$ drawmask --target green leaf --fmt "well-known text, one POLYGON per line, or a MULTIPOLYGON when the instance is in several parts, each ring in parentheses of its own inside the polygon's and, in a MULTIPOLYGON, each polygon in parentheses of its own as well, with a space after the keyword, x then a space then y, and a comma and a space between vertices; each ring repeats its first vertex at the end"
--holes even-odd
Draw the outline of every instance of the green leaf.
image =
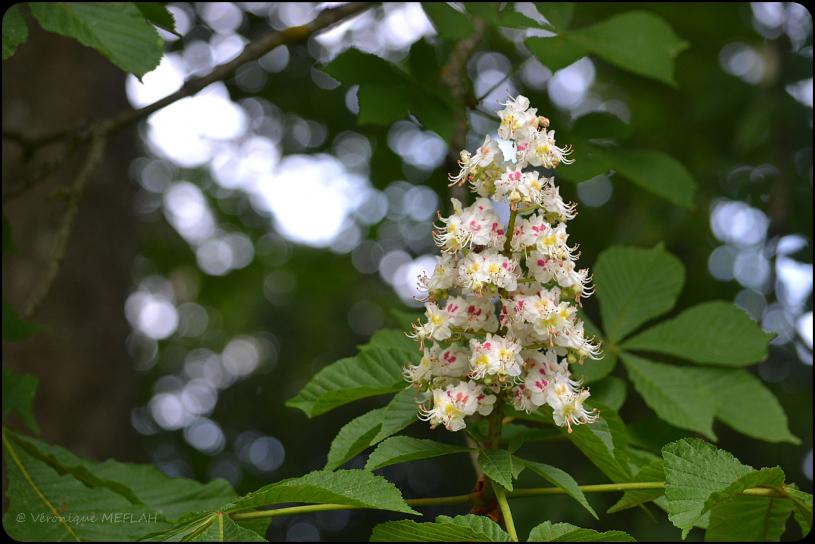
POLYGON ((408 114, 408 102, 410 98, 408 89, 405 85, 394 82, 392 83, 367 83, 360 86, 358 93, 359 110, 358 121, 360 125, 368 124, 383 125, 388 125, 398 120, 406 118, 408 114))
POLYGON ((416 460, 432 458, 457 453, 466 453, 470 449, 466 447, 452 445, 425 439, 420 439, 402 436, 388 438, 384 441, 371 453, 365 466, 365 470, 373 470, 395 464, 416 460))
POLYGON ((706 511, 709 498, 715 494, 722 500, 721 492, 727 490, 742 477, 755 471, 751 468, 742 464, 732 455, 701 440, 690 438, 668 444, 662 450, 665 473, 665 496, 667 500, 669 518, 674 525, 680 528, 684 539, 694 524, 706 511))
POLYGON ((17 414, 26 426, 37 434, 41 431, 33 413, 33 402, 38 385, 37 375, 18 373, 7 368, 3 368, 2 398, 2 415, 4 419, 13 412, 17 414))
POLYGON ((381 331, 374 335, 368 345, 361 347, 358 356, 342 359, 329 365, 318 372, 299 394, 286 402, 287 406, 300 409, 310 417, 329 411, 337 407, 362 398, 396 392, 404 389, 402 370, 405 365, 418 362, 419 354, 415 345, 399 331, 381 331))
POLYGON ((507 8, 499 13, 497 24, 500 26, 514 29, 543 28, 547 28, 548 25, 543 25, 520 12, 507 8))
POLYGON ((516 459, 512 461, 520 461, 527 467, 535 473, 553 485, 562 489, 588 511, 595 519, 599 519, 595 511, 592 507, 579 487, 577 482, 566 472, 556 467, 546 464, 516 459))
POLYGON ((600 417, 593 423, 573 427, 571 433, 563 431, 569 440, 596 466, 613 482, 625 482, 631 480, 631 473, 627 461, 627 438, 624 424, 617 414, 611 408, 601 407, 596 403, 600 410, 600 417))
POLYGON ((535 5, 539 13, 545 17, 546 19, 555 30, 562 31, 566 30, 573 16, 575 5, 570 2, 536 2, 535 5))
MULTIPOLYGON (((23 17, 18 4, 14 4, 6 10, 3 15, 2 28, 2 61, 10 58, 14 53, 17 47, 25 43, 28 37, 28 29, 24 17, 23 17)), ((6 247, 5 238, 5 230, 6 224, 4 218, 4 252, 6 247)))
POLYGON ((474 32, 474 28, 467 15, 453 8, 445 2, 425 2, 421 4, 423 9, 441 37, 445 39, 458 40, 468 37, 474 32))
POLYGON ((558 170, 562 177, 573 182, 581 182, 592 178, 599 175, 606 175, 612 167, 596 151, 600 146, 591 144, 586 141, 575 140, 572 157, 576 161, 568 165, 561 164, 558 170))
POLYGON ((751 437, 769 442, 787 442, 800 445, 800 440, 790 432, 787 417, 783 408, 770 390, 757 378, 744 369, 686 368, 691 378, 716 404, 716 418, 720 420, 735 430, 751 437))
POLYGON ((436 94, 427 91, 415 85, 411 90, 410 110, 422 124, 424 128, 436 132, 444 141, 449 143, 456 128, 456 121, 455 114, 450 105, 436 94))
POLYGON ((813 512, 813 495, 799 490, 793 486, 787 486, 786 493, 789 496, 795 507, 794 516, 801 529, 803 535, 807 535, 812 530, 813 512))
POLYGON ((379 431, 370 444, 375 444, 390 436, 394 435, 418 420, 417 415, 417 408, 419 401, 419 393, 411 387, 406 387, 396 394, 389 404, 385 408, 382 417, 382 423, 379 431))
POLYGON ((549 38, 533 37, 526 39, 524 43, 533 55, 553 72, 566 67, 572 64, 589 53, 588 49, 578 44, 568 40, 563 35, 559 35, 549 38))
POLYGON ((229 516, 221 512, 215 512, 210 516, 208 525, 205 525, 205 529, 200 532, 188 540, 194 542, 232 542, 261 541, 266 542, 266 539, 262 537, 253 531, 242 527, 233 521, 229 516))
POLYGON ((169 520, 177 519, 189 512, 215 509, 232 500, 237 496, 226 480, 219 479, 203 484, 193 480, 182 478, 172 478, 165 475, 152 465, 122 463, 111 459, 104 462, 98 462, 81 458, 62 448, 25 436, 14 434, 13 437, 18 446, 25 449, 48 464, 60 474, 69 474, 89 487, 110 489, 128 499, 131 503, 149 506, 152 511, 169 520))
POLYGON ((761 542, 778 541, 786 528, 786 523, 794 507, 790 499, 747 496, 735 496, 712 508, 705 536, 705 542, 747 542, 756 541, 761 542))
POLYGON ((590 387, 591 401, 599 402, 610 407, 615 411, 619 411, 625 401, 627 394, 627 384, 624 380, 615 376, 609 376, 595 383, 590 387))
POLYGON ((600 532, 590 529, 581 528, 567 523, 554 523, 547 521, 538 525, 532 529, 529 535, 528 541, 533 542, 635 542, 635 539, 626 533, 621 531, 612 531, 600 532))
POLYGON ((11 305, 3 301, 2 306, 3 313, 2 314, 2 336, 4 340, 13 341, 20 341, 26 339, 43 327, 26 321, 20 317, 11 305))
POLYGON ((340 54, 328 64, 322 67, 322 70, 345 85, 363 84, 368 83, 391 84, 407 80, 406 75, 392 63, 378 56, 352 48, 340 54))
POLYGON ((560 430, 556 428, 549 428, 529 427, 524 425, 513 423, 503 424, 502 431, 501 442, 507 445, 507 449, 511 452, 516 452, 524 443, 551 440, 562 436, 560 430))
POLYGON ((4 530, 15 540, 26 541, 92 540, 99 541, 115 541, 134 540, 150 532, 165 528, 168 524, 155 510, 143 504, 134 504, 123 495, 105 487, 90 487, 70 474, 62 474, 17 442, 14 434, 3 428, 4 458, 8 483, 7 495, 9 502, 7 511, 3 519, 4 530))
MULTIPOLYGON (((606 513, 613 513, 637 506, 654 500, 664 495, 664 489, 642 489, 640 490, 630 490, 625 492, 618 502, 608 509, 606 513)), ((632 481, 641 482, 663 482, 665 478, 663 463, 662 459, 656 459, 639 470, 634 476, 632 481)))
POLYGON ((602 146, 590 144, 594 155, 625 178, 645 189, 679 206, 689 209, 693 207, 693 201, 696 182, 682 163, 662 152, 642 149, 632 149, 616 146, 602 146))
POLYGON ((465 9, 471 14, 482 19, 487 22, 493 24, 498 24, 498 15, 497 4, 490 2, 463 2, 465 9))
POLYGON ((405 503, 398 489, 390 482, 383 478, 365 470, 339 470, 334 472, 328 471, 315 471, 298 478, 286 479, 263 487, 225 506, 222 510, 232 512, 250 508, 286 502, 329 504, 341 504, 373 509, 386 510, 412 514, 418 514, 405 503))
POLYGON ((640 11, 632 11, 616 15, 588 27, 570 31, 564 34, 570 42, 582 46, 599 57, 619 67, 643 76, 655 79, 672 86, 676 86, 673 73, 675 57, 688 47, 687 43, 680 39, 663 19, 651 13, 640 11))
POLYGON ((419 523, 409 520, 394 521, 382 523, 374 527, 370 540, 372 542, 506 542, 510 540, 509 535, 494 522, 485 516, 465 515, 453 517, 439 516, 435 522, 419 523))
POLYGON ((653 362, 624 352, 622 358, 629 377, 638 392, 648 406, 653 409, 660 418, 677 427, 698 432, 714 440, 716 439, 712 426, 716 408, 716 401, 705 391, 699 388, 685 368, 653 362))
POLYGON ((680 260, 660 247, 650 249, 622 246, 613 246, 600 254, 595 265, 594 278, 604 329, 609 340, 616 343, 647 321, 665 313, 673 307, 684 283, 684 268, 680 260))
POLYGON ((506 489, 512 492, 513 468, 512 456, 507 450, 493 449, 480 450, 478 457, 478 462, 485 475, 489 477, 493 482, 497 483, 506 489))
POLYGON ((169 12, 163 3, 155 2, 139 2, 135 4, 138 9, 146 20, 155 25, 179 37, 183 37, 175 30, 175 19, 171 12, 169 12))
POLYGON ((653 417, 636 421, 627 426, 628 430, 629 441, 632 446, 655 452, 661 452, 663 446, 667 444, 691 436, 690 432, 673 426, 661 419, 653 417))
MULTIPOLYGON (((438 79, 441 67, 438 54, 436 48, 424 38, 417 41, 411 46, 408 56, 408 65, 412 76, 415 80, 428 83, 434 82, 438 79)), ((409 312, 397 309, 392 309, 390 313, 399 313, 408 314, 409 312)), ((410 328, 409 324, 404 328, 410 328)))
POLYGON ((439 516, 435 519, 437 523, 449 524, 472 529, 476 533, 484 536, 486 541, 501 542, 506 542, 510 540, 509 535, 497 524, 488 517, 480 515, 467 514, 453 517, 445 516, 439 516))
POLYGON ((607 112, 591 112, 576 119, 572 128, 572 132, 574 135, 584 139, 624 139, 630 132, 630 126, 615 115, 607 112))
POLYGON ((623 347, 627 349, 648 351, 672 355, 698 363, 734 366, 743 366, 757 363, 767 359, 767 345, 774 335, 763 331, 745 312, 729 302, 721 301, 710 301, 695 306, 684 311, 676 317, 661 323, 637 335, 623 343, 623 347))
POLYGON ((75 39, 84 45, 94 48, 122 70, 133 73, 138 78, 157 67, 163 55, 163 42, 153 26, 149 24, 134 3, 127 2, 115 3, 49 3, 29 3, 33 15, 45 30, 75 39))
POLYGON ((380 408, 366 413, 352 420, 341 428, 331 444, 324 470, 335 470, 349 460, 369 447, 380 429, 385 408, 380 408))

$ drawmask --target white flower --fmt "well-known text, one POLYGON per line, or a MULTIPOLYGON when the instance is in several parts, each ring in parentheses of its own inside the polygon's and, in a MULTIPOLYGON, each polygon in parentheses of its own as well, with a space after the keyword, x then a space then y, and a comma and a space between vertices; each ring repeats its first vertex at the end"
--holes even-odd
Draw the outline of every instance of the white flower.
POLYGON ((454 431, 465 428, 467 417, 490 414, 499 395, 504 397, 517 409, 530 412, 548 404, 553 410, 555 423, 566 427, 594 421, 596 415, 582 406, 588 394, 571 375, 568 361, 583 363, 585 358, 600 358, 600 344, 584 335, 584 325, 576 310, 582 297, 592 293, 590 271, 576 268, 577 246, 569 246, 566 222, 576 217, 575 205, 564 201, 552 177, 543 177, 527 165, 549 168, 571 163, 569 146, 558 147, 547 119, 538 115, 525 96, 518 96, 503 103, 497 136, 509 141, 500 143, 488 135, 476 152, 461 151, 458 172, 450 176, 451 185, 467 185, 480 196, 468 207, 452 198, 452 214, 440 218, 433 235, 442 253, 431 276, 423 275, 419 285, 427 292, 426 321, 415 325, 413 334, 423 351, 420 363, 404 368, 404 375, 424 397, 419 418, 454 431), (508 202, 514 220, 511 233, 493 208, 493 200, 508 202), (509 143, 515 156, 508 162, 501 148, 509 143))
POLYGON ((499 326, 498 321, 495 315, 494 308, 490 300, 477 297, 450 297, 447 301, 446 308, 448 308, 448 313, 451 317, 453 326, 460 327, 468 331, 473 332, 485 331, 490 332, 495 332, 499 326))
POLYGON ((426 274, 422 274, 419 278, 419 283, 420 289, 428 292, 451 289, 454 285, 456 272, 456 260, 452 255, 444 254, 438 258, 433 274, 429 278, 426 274))
POLYGON ((496 396, 485 394, 482 386, 471 380, 467 382, 462 381, 455 385, 449 385, 444 389, 433 389, 433 408, 420 408, 420 419, 429 421, 432 427, 442 424, 445 428, 451 431, 457 431, 467 427, 463 417, 472 415, 477 412, 482 415, 489 415, 492 411, 496 396))
POLYGON ((459 163, 460 172, 454 176, 449 176, 451 186, 460 184, 469 179, 472 182, 476 183, 480 180, 484 180, 485 176, 481 175, 494 164, 500 164, 504 162, 504 156, 497 142, 487 135, 483 143, 473 156, 465 150, 461 150, 459 163))
POLYGON ((493 285, 513 292, 517 287, 517 275, 518 267, 515 260, 494 251, 486 251, 481 253, 470 252, 459 264, 458 273, 458 280, 461 286, 473 293, 480 294, 487 285, 493 285))
POLYGON ((545 168, 555 168, 562 163, 568 165, 575 161, 566 157, 572 153, 571 146, 566 146, 562 148, 557 146, 555 140, 555 131, 548 131, 544 128, 538 132, 533 133, 529 146, 525 149, 524 159, 534 166, 541 166, 545 168))
POLYGON ((584 390, 574 394, 553 411, 553 419, 556 425, 561 426, 566 426, 570 434, 572 431, 571 425, 576 425, 590 423, 594 422, 598 417, 594 410, 588 411, 584 408, 583 404, 590 395, 588 390, 584 390))
POLYGON ((471 374, 472 379, 481 379, 487 376, 497 376, 500 381, 505 381, 509 378, 519 376, 522 370, 523 360, 520 355, 522 346, 511 339, 488 333, 484 342, 474 339, 470 339, 471 356, 470 360, 471 374))

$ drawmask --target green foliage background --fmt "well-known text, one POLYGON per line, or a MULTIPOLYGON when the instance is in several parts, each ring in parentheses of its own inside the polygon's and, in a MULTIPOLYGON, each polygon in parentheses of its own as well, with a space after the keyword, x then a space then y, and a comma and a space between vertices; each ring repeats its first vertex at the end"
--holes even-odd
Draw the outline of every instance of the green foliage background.
MULTIPOLYGON (((612 198, 598 208, 580 205, 578 218, 570 224, 570 239, 581 243, 581 265, 594 268, 600 254, 612 244, 651 248, 660 243, 685 266, 685 286, 668 318, 705 301, 734 299, 743 288, 736 281, 718 281, 709 274, 708 258, 718 243, 711 232, 710 211, 717 198, 742 201, 768 214, 768 238, 801 233, 810 244, 794 258, 811 264, 812 230, 812 109, 793 99, 786 86, 812 76, 812 30, 797 52, 784 32, 768 38, 756 31, 749 4, 579 4, 573 12, 542 5, 541 11, 564 36, 528 44, 531 50, 556 70, 588 53, 597 69, 592 93, 622 102, 631 114, 628 125, 601 115, 576 122, 553 104, 545 89, 526 88, 517 76, 512 80, 557 130, 559 143, 573 143, 578 162, 557 172, 563 196, 580 204, 575 184, 611 168, 612 198), (648 17, 657 15, 675 36, 657 35, 664 48, 644 48, 632 59, 611 49, 591 50, 591 36, 607 31, 599 22, 624 18, 610 35, 615 43, 650 29, 648 17), (719 59, 723 48, 737 41, 761 51, 769 72, 754 85, 725 72, 719 59), (589 139, 618 140, 624 149, 617 154, 589 139), (681 165, 668 163, 634 150, 665 153, 681 165), (624 19, 631 10, 646 14, 646 19, 624 19)), ((203 347, 219 353, 231 337, 270 334, 277 356, 249 377, 222 391, 211 417, 226 434, 225 448, 214 456, 201 453, 187 443, 181 432, 161 430, 141 437, 143 458, 170 472, 208 481, 225 460, 240 467, 236 488, 240 495, 269 483, 324 467, 333 437, 346 422, 386 403, 382 398, 369 398, 312 418, 286 404, 323 365, 354 354, 379 326, 404 327, 404 320, 389 310, 406 308, 392 288, 377 275, 357 271, 349 255, 263 237, 271 229, 269 221, 252 211, 246 193, 220 190, 207 170, 170 167, 172 180, 190 180, 202 189, 218 221, 249 236, 256 246, 252 264, 218 278, 199 271, 193 250, 162 217, 145 217, 139 233, 140 254, 135 281, 158 274, 197 294, 190 299, 209 310, 210 329, 196 339, 173 336, 160 342, 156 362, 133 376, 142 386, 140 405, 149 403, 155 383, 163 376, 180 373, 188 351, 203 347), (273 472, 264 472, 236 459, 235 439, 247 430, 278 438, 285 448, 285 462, 273 472), (268 278, 294 287, 284 296, 268 300, 268 278)), ((441 35, 418 43, 397 67, 353 52, 326 67, 313 58, 309 45, 290 45, 288 66, 251 92, 234 79, 226 81, 232 100, 261 97, 286 113, 324 124, 326 141, 308 152, 330 152, 336 136, 351 129, 367 138, 372 150, 368 178, 378 190, 400 180, 432 188, 446 207, 448 162, 430 172, 407 163, 387 145, 389 125, 410 115, 449 141, 455 132, 454 116, 465 109, 443 85, 439 73, 455 42, 471 34, 471 24, 448 5, 424 6, 441 35), (326 89, 314 83, 315 63, 343 85, 326 89), (348 86, 358 83, 359 116, 346 107, 348 86)), ((789 431, 801 441, 793 445, 785 429, 753 429, 753 434, 779 441, 772 443, 745 436, 720 423, 702 422, 694 429, 708 437, 715 431, 719 446, 753 467, 780 465, 789 480, 812 492, 812 367, 800 361, 793 342, 770 346, 768 359, 752 374, 773 380, 767 383, 789 416, 789 431), (809 475, 802 469, 808 452, 809 475)), ((525 535, 544 518, 602 531, 623 529, 638 539, 678 539, 679 532, 658 509, 631 509, 596 519, 568 495, 513 501, 518 533, 525 535)), ((457 455, 386 467, 382 473, 409 497, 468 493, 473 483, 472 468, 457 455)), ((404 517, 381 512, 351 511, 272 519, 270 537, 283 539, 295 523, 308 522, 320 529, 322 539, 368 539, 373 523, 404 517)), ((636 442, 658 447, 684 434, 658 422, 630 384, 619 412, 636 442)), ((525 456, 565 469, 578 483, 606 482, 606 478, 563 440, 536 442, 525 456)), ((496 27, 530 25, 529 21, 508 18, 488 28, 479 51, 501 52, 515 68, 528 59, 496 27)), ((238 33, 250 38, 269 30, 266 19, 246 11, 238 33)), ((200 17, 189 34, 167 46, 178 51, 194 39, 204 39, 214 32, 200 17)), ((461 444, 461 439, 415 425, 407 433, 418 438, 461 444)), ((636 357, 623 357, 611 374, 620 378, 647 363, 636 357)), ((597 494, 589 499, 596 512, 605 512, 619 497, 597 494)), ((601 312, 594 297, 585 304, 586 316, 599 325, 601 312)), ((373 241, 386 235, 387 222, 372 226, 365 235, 373 241)), ((282 154, 302 152, 302 147, 284 134, 282 154)), ((461 506, 426 509, 427 514, 461 514, 461 506)), ((801 536, 791 520, 785 540, 801 536)), ((365 457, 354 457, 348 467, 363 468, 365 457)), ((141 76, 142 65, 119 65, 141 76)), ((429 237, 426 244, 412 254, 432 252, 429 237)), ((656 359, 675 363, 675 352, 656 359)), ((520 482, 536 481, 528 470, 520 482)), ((483 104, 482 111, 495 111, 495 104, 483 104)), ((702 533, 694 530, 688 539, 701 539, 702 533)), ((734 384, 724 380, 722 394, 734 384)), ((811 293, 805 310, 812 311, 811 293)))

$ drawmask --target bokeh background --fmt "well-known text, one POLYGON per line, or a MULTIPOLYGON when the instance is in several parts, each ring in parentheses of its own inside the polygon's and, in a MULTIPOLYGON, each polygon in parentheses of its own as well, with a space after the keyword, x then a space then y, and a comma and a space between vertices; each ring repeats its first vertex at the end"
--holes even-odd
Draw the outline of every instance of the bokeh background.
MULTIPOLYGON (((388 127, 358 126, 356 88, 342 86, 318 67, 351 46, 400 63, 415 42, 441 43, 419 3, 386 3, 295 46, 281 46, 239 70, 234 77, 159 111, 111 146, 102 172, 83 203, 62 271, 36 321, 47 328, 29 341, 3 346, 4 364, 41 375, 41 392, 34 407, 46 438, 86 455, 155 463, 164 473, 201 479, 226 478, 241 492, 322 467, 331 439, 345 422, 385 401, 373 398, 312 419, 283 405, 322 366, 354 352, 375 330, 397 323, 390 310, 416 308, 415 277, 435 264, 431 222, 447 200, 448 143, 407 117, 388 127)), ((630 145, 664 151, 683 163, 699 184, 693 211, 683 210, 611 174, 577 182, 560 180, 562 195, 579 204, 580 216, 570 224, 571 239, 580 242, 584 267, 613 243, 650 247, 661 241, 684 262, 688 277, 677 308, 712 299, 730 299, 776 335, 768 360, 754 368, 785 408, 800 445, 763 443, 717 425, 720 446, 754 467, 780 465, 791 480, 812 491, 812 283, 812 16, 797 3, 681 4, 578 4, 572 26, 577 28, 634 8, 658 13, 690 47, 676 58, 676 89, 587 57, 554 73, 524 50, 523 38, 546 31, 491 30, 465 67, 483 112, 491 113, 508 94, 525 93, 557 130, 590 111, 608 111, 630 125, 630 145)), ((29 43, 3 65, 3 124, 43 131, 152 102, 237 55, 248 41, 269 31, 307 23, 327 4, 311 3, 169 3, 181 38, 162 32, 168 52, 160 66, 140 81, 122 75, 89 50, 35 29, 29 43)), ((4 260, 3 295, 13 302, 23 300, 47 261, 55 225, 55 180, 3 205, 20 253, 4 260)), ((623 528, 639 539, 678 540, 679 534, 655 508, 592 518, 565 497, 542 497, 513 501, 520 534, 545 518, 600 529, 623 528)), ((373 523, 390 518, 386 514, 352 511, 273 519, 269 536, 278 540, 366 540, 373 523)), ((390 467, 383 472, 410 497, 466 493, 474 483, 471 465, 456 457, 390 467)), ((570 471, 580 483, 604 482, 602 475, 567 444, 554 442, 530 448, 542 460, 570 471)), ((471 149, 498 127, 490 117, 471 110, 466 140, 471 149)), ((647 421, 654 414, 632 393, 620 413, 627 423, 647 421)), ((410 435, 464 441, 415 424, 410 435)), ((600 512, 617 499, 594 494, 590 500, 600 512)), ((515 9, 540 20, 531 3, 517 3, 515 9)), ((4 162, 4 185, 21 170, 4 162)), ((15 159, 20 151, 3 141, 4 159, 15 159)), ((590 300, 586 312, 597 321, 596 301, 590 300)), ((435 513, 460 513, 463 509, 448 506, 435 513)), ((791 523, 787 538, 801 536, 791 523)), ((348 464, 362 467, 364 455, 348 464)))

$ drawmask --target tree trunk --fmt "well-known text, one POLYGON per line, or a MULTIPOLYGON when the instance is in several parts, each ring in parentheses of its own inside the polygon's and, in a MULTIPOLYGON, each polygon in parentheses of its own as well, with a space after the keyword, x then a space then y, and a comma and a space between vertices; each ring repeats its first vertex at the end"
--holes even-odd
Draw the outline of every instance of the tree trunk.
MULTIPOLYGON (((78 454, 97 458, 114 457, 127 461, 142 457, 129 419, 135 391, 133 371, 124 344, 130 329, 124 317, 124 304, 130 285, 130 271, 136 249, 135 222, 131 209, 132 186, 126 173, 138 145, 134 129, 114 136, 108 143, 103 162, 87 182, 59 272, 46 298, 30 320, 45 328, 24 341, 3 343, 3 364, 17 371, 37 374, 41 383, 33 407, 45 440, 65 446, 78 454)), ((42 31, 26 12, 30 36, 11 58, 3 62, 3 130, 33 136, 72 126, 81 121, 101 118, 128 107, 124 89, 125 75, 95 51, 72 40, 42 31)), ((52 258, 57 230, 67 206, 59 191, 70 187, 88 148, 82 145, 48 177, 16 198, 3 201, 3 212, 10 224, 17 253, 3 255, 3 299, 21 313, 36 285, 42 282, 52 258)), ((59 157, 65 148, 63 142, 41 149, 32 160, 26 161, 20 145, 3 137, 3 195, 45 162, 59 157)))

